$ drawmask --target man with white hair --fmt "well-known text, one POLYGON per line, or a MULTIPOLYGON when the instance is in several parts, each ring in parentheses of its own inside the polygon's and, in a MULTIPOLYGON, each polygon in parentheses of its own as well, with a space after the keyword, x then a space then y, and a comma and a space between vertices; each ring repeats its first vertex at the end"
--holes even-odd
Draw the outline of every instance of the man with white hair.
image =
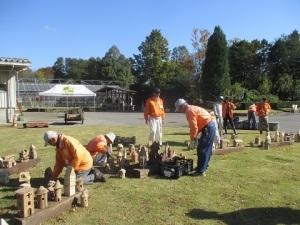
POLYGON ((72 166, 76 174, 77 179, 81 177, 84 181, 84 184, 91 184, 95 181, 105 182, 106 178, 104 174, 102 174, 99 170, 94 168, 92 170, 93 164, 93 160, 90 154, 78 140, 72 137, 63 134, 59 134, 56 132, 51 130, 44 133, 45 146, 50 145, 55 146, 56 150, 56 160, 50 180, 55 180, 60 174, 65 166, 72 166))
POLYGON ((190 130, 190 138, 193 142, 198 138, 197 154, 198 158, 196 172, 192 175, 197 176, 206 176, 205 171, 207 170, 210 159, 212 152, 213 144, 216 132, 216 128, 214 123, 209 112, 202 108, 194 105, 190 105, 183 99, 178 99, 175 103, 176 112, 181 112, 186 114, 186 117, 189 124, 190 130))
POLYGON ((114 158, 111 156, 112 150, 111 148, 110 150, 110 145, 114 143, 115 137, 116 137, 114 133, 110 132, 104 135, 102 134, 100 134, 91 139, 86 147, 86 148, 90 153, 93 159, 93 163, 98 164, 96 165, 104 166, 106 162, 108 157, 114 158))

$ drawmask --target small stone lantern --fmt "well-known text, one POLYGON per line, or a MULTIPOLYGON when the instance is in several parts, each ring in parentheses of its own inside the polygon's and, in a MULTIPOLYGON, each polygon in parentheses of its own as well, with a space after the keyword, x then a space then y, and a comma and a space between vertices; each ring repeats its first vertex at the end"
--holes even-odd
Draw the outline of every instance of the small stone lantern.
POLYGON ((29 158, 32 159, 36 159, 37 157, 37 153, 36 148, 32 143, 29 148, 29 158))
POLYGON ((124 179, 125 178, 126 170, 122 168, 122 170, 121 168, 118 172, 119 177, 122 179, 124 179))
POLYGON ((36 194, 37 202, 37 208, 42 209, 47 207, 48 205, 48 190, 42 186, 40 186, 38 190, 37 190, 35 194, 36 194))
POLYGON ((132 150, 131 153, 131 162, 136 163, 140 162, 139 161, 138 157, 138 153, 134 150, 132 150))
POLYGON ((76 192, 81 192, 85 189, 84 188, 83 186, 84 182, 83 178, 78 178, 76 181, 76 192))
POLYGON ((62 186, 59 180, 57 180, 53 188, 54 190, 54 201, 57 202, 61 201, 62 197, 60 196, 62 196, 62 192, 63 184, 62 186))
POLYGON ((130 156, 132 152, 135 151, 135 145, 133 144, 129 144, 129 150, 128 151, 130 156))
POLYGON ((80 196, 81 200, 81 206, 84 207, 88 207, 88 191, 89 190, 85 189, 84 190, 80 196))

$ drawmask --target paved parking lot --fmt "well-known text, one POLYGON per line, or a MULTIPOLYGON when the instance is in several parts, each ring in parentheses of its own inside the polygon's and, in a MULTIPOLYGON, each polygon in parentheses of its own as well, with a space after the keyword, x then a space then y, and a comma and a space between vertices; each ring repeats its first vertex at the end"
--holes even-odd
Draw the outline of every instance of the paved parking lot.
MULTIPOLYGON (((123 126, 146 126, 143 116, 143 112, 85 112, 84 117, 85 117, 83 126, 86 125, 100 125, 123 126)), ((25 120, 24 122, 48 122, 51 125, 64 125, 64 113, 48 112, 24 112, 25 120)), ((269 116, 269 122, 278 122, 280 130, 292 132, 296 132, 300 130, 300 113, 290 114, 292 113, 286 113, 279 116, 269 116)), ((188 127, 185 115, 181 113, 166 113, 166 121, 164 126, 169 127, 188 127)), ((68 124, 77 125, 82 126, 81 122, 68 122, 68 124)), ((245 120, 247 117, 240 117, 240 120, 245 120)), ((19 123, 24 123, 20 121, 19 121, 19 123)))

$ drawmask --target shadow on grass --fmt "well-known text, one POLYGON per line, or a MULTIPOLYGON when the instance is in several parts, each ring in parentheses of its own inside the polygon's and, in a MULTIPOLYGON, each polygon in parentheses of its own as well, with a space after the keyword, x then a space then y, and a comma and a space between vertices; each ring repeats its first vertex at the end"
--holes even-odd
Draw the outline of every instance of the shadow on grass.
MULTIPOLYGON (((30 181, 31 187, 35 188, 39 188, 37 187, 42 186, 47 187, 48 181, 47 181, 43 178, 31 178, 30 181)), ((18 178, 13 178, 15 179, 10 179, 10 182, 7 184, 5 185, 9 188, 4 189, 4 191, 7 190, 7 191, 14 190, 18 189, 20 187, 20 183, 18 178)))
POLYGON ((300 224, 300 210, 295 210, 291 208, 281 207, 270 208, 269 206, 264 208, 251 208, 240 210, 235 211, 228 213, 220 214, 214 211, 207 211, 200 209, 194 209, 189 212, 186 215, 192 218, 199 219, 199 220, 212 219, 219 220, 223 222, 228 225, 239 225, 244 224, 242 225, 265 224, 271 225, 284 224, 300 224))
POLYGON ((180 135, 184 135, 188 137, 189 137, 189 133, 187 132, 179 132, 181 133, 176 133, 164 134, 162 135, 167 136, 180 135))

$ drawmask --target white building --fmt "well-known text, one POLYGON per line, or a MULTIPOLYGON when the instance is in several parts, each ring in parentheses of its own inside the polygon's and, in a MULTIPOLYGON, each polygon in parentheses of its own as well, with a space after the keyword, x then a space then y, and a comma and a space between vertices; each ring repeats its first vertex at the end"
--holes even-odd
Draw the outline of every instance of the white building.
POLYGON ((18 75, 19 71, 26 70, 30 65, 31 67, 31 62, 27 59, 14 58, 0 57, 0 124, 11 123, 13 119, 17 106, 16 89, 17 91, 16 83, 17 78, 18 80, 18 75))

